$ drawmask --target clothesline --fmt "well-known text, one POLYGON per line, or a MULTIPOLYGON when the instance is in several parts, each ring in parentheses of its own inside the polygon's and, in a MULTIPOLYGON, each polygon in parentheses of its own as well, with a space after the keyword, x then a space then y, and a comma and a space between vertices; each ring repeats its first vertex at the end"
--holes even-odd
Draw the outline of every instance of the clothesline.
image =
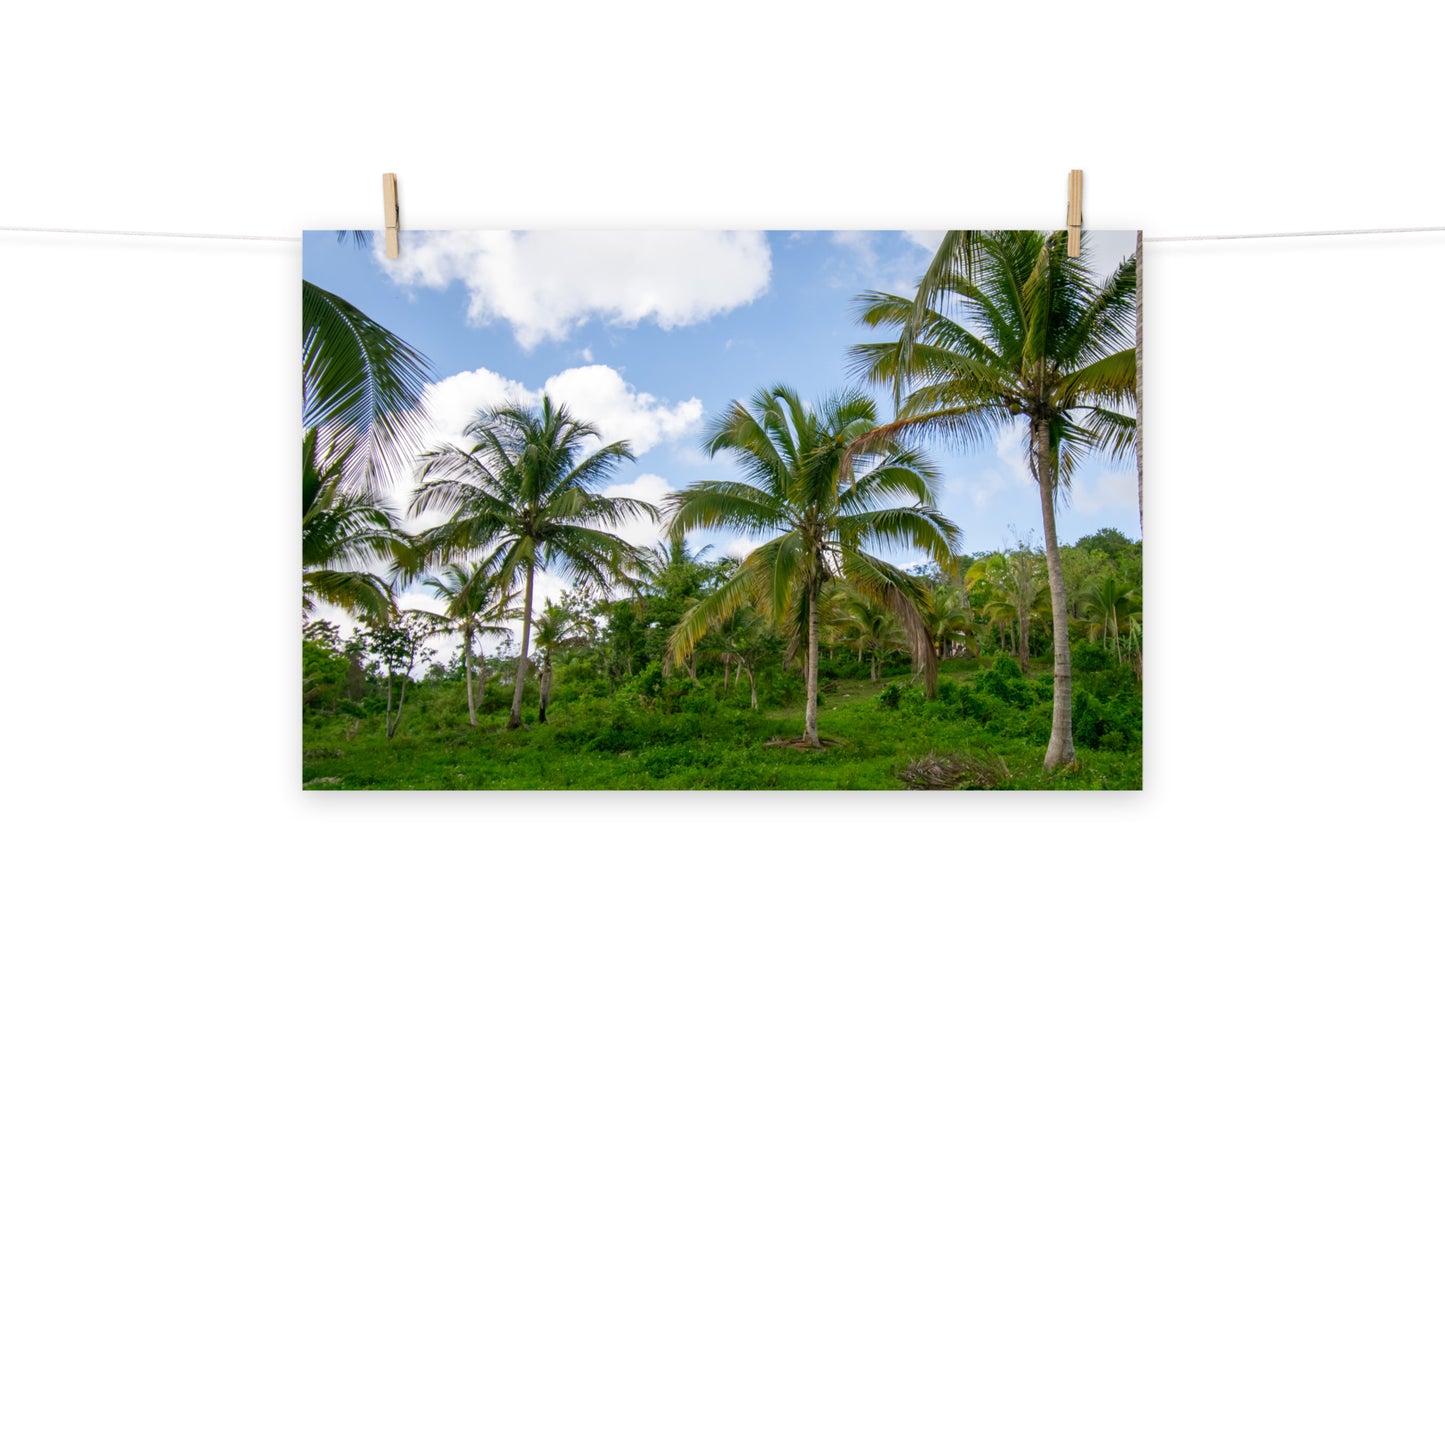
MULTIPOLYGON (((301 236, 229 233, 203 233, 0 225, 0 233, 38 234, 208 241, 225 241, 300 244, 301 236)), ((1236 233, 1160 236, 1143 235, 1145 243, 1235 241, 1435 233, 1445 232, 1445 226, 1419 226, 1415 227, 1382 227, 1261 233, 1236 233)))

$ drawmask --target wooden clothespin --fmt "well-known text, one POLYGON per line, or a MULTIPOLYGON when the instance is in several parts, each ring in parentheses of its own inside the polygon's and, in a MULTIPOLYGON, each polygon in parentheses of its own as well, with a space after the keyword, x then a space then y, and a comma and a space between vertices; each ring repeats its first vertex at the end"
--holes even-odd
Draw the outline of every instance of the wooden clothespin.
POLYGON ((384 224, 386 232, 385 254, 389 258, 399 258, 399 213, 397 179, 395 173, 384 173, 383 182, 384 224))
POLYGON ((1068 184, 1067 223, 1067 253, 1070 258, 1078 258, 1081 253, 1083 173, 1079 168, 1069 171, 1068 184))

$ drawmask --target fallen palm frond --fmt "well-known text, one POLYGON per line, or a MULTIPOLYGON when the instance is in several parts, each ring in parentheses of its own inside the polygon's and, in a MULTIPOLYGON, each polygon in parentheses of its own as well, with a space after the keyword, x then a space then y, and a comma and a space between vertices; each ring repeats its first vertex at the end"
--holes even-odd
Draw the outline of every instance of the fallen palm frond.
POLYGON ((1011 775, 1003 759, 986 759, 968 754, 939 754, 932 751, 923 757, 911 761, 897 773, 907 789, 914 790, 990 789, 1001 786, 1011 775))

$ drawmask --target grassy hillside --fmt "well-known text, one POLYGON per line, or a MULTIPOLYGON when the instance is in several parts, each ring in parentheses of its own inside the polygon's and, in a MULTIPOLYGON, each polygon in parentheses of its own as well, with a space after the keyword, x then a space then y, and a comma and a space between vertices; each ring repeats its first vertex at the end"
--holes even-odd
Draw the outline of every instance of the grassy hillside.
POLYGON ((822 683, 819 730, 832 745, 819 752, 769 744, 799 737, 802 699, 794 676, 787 679, 788 696, 763 694, 758 712, 749 709, 746 685, 723 695, 719 679, 660 678, 655 668, 609 695, 582 669, 560 671, 545 725, 536 723, 535 703, 526 711, 530 727, 508 733, 505 728, 509 692, 495 682, 488 688, 477 728, 469 727, 462 682, 434 681, 412 685, 396 736, 388 741, 376 696, 331 709, 309 707, 304 720, 303 782, 316 789, 901 789, 903 769, 931 754, 946 766, 928 770, 930 784, 959 785, 1022 789, 1137 789, 1143 785, 1139 686, 1129 670, 1104 663, 1101 649, 1086 648, 1075 682, 1075 724, 1080 766, 1048 775, 1041 766, 1048 735, 1052 680, 1043 670, 1021 675, 1012 660, 953 660, 940 665, 939 697, 928 702, 903 672, 877 683, 845 677, 822 683))

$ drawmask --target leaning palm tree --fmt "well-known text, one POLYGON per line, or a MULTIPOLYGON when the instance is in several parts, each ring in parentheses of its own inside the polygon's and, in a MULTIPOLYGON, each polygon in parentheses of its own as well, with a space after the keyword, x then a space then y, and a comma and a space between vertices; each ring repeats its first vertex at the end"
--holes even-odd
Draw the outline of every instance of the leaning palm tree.
POLYGON ((380 498, 354 495, 344 484, 349 448, 321 451, 317 432, 310 428, 303 437, 302 468, 302 554, 303 614, 310 614, 318 602, 336 606, 374 625, 390 619, 396 606, 390 584, 372 568, 379 564, 395 564, 407 544, 393 510, 380 498))
POLYGON ((317 430, 324 449, 345 457, 344 489, 355 496, 373 496, 387 478, 397 474, 423 444, 425 417, 422 400, 430 365, 420 353, 350 303, 305 280, 302 286, 303 352, 303 428, 317 430))
POLYGON ((474 661, 480 676, 479 694, 484 693, 486 681, 485 661, 473 652, 473 641, 488 636, 510 636, 510 630, 501 620, 515 600, 515 594, 498 590, 494 573, 484 561, 471 563, 454 562, 446 564, 421 579, 421 583, 443 606, 440 614, 427 614, 437 618, 436 632, 460 635, 470 724, 476 728, 478 696, 474 696, 474 661))
POLYGON ((636 498, 602 496, 597 489, 632 453, 625 440, 586 450, 599 436, 597 428, 574 417, 567 407, 544 396, 539 407, 507 406, 481 411, 465 431, 466 445, 446 444, 422 455, 411 510, 415 516, 435 507, 449 511, 449 518, 416 538, 416 552, 423 561, 464 552, 485 552, 500 588, 509 590, 523 577, 522 634, 508 728, 519 728, 529 654, 535 577, 539 567, 594 586, 605 594, 619 577, 635 573, 644 564, 641 550, 607 530, 640 518, 657 519, 657 509, 636 498))
POLYGON ((1046 769, 1073 762, 1071 678, 1065 593, 1055 520, 1058 493, 1067 491, 1075 465, 1091 451, 1119 459, 1132 454, 1136 418, 1119 407, 1134 403, 1136 382, 1135 331, 1136 262, 1130 257, 1101 282, 1093 277, 1084 258, 1068 258, 1065 232, 993 231, 949 234, 916 297, 871 293, 860 300, 860 318, 869 325, 895 329, 894 339, 853 348, 861 372, 874 382, 891 382, 902 396, 896 420, 865 441, 930 437, 971 446, 988 441, 1024 417, 1029 468, 1039 487, 1052 612, 1055 680, 1052 729, 1044 761, 1046 769))
POLYGON ((757 392, 749 406, 737 401, 715 422, 708 445, 711 454, 730 453, 748 480, 702 480, 669 497, 673 534, 720 526, 762 539, 725 582, 690 606, 671 635, 673 658, 682 661, 710 630, 750 603, 805 653, 806 698, 803 743, 818 748, 817 705, 820 599, 830 578, 842 578, 860 593, 890 607, 902 622, 915 658, 932 690, 937 663, 919 612, 923 583, 865 548, 878 545, 912 547, 941 562, 950 557, 959 530, 935 507, 931 484, 937 473, 920 452, 886 437, 864 447, 862 439, 877 432, 874 401, 859 391, 844 391, 810 408, 794 390, 780 385, 757 392))

